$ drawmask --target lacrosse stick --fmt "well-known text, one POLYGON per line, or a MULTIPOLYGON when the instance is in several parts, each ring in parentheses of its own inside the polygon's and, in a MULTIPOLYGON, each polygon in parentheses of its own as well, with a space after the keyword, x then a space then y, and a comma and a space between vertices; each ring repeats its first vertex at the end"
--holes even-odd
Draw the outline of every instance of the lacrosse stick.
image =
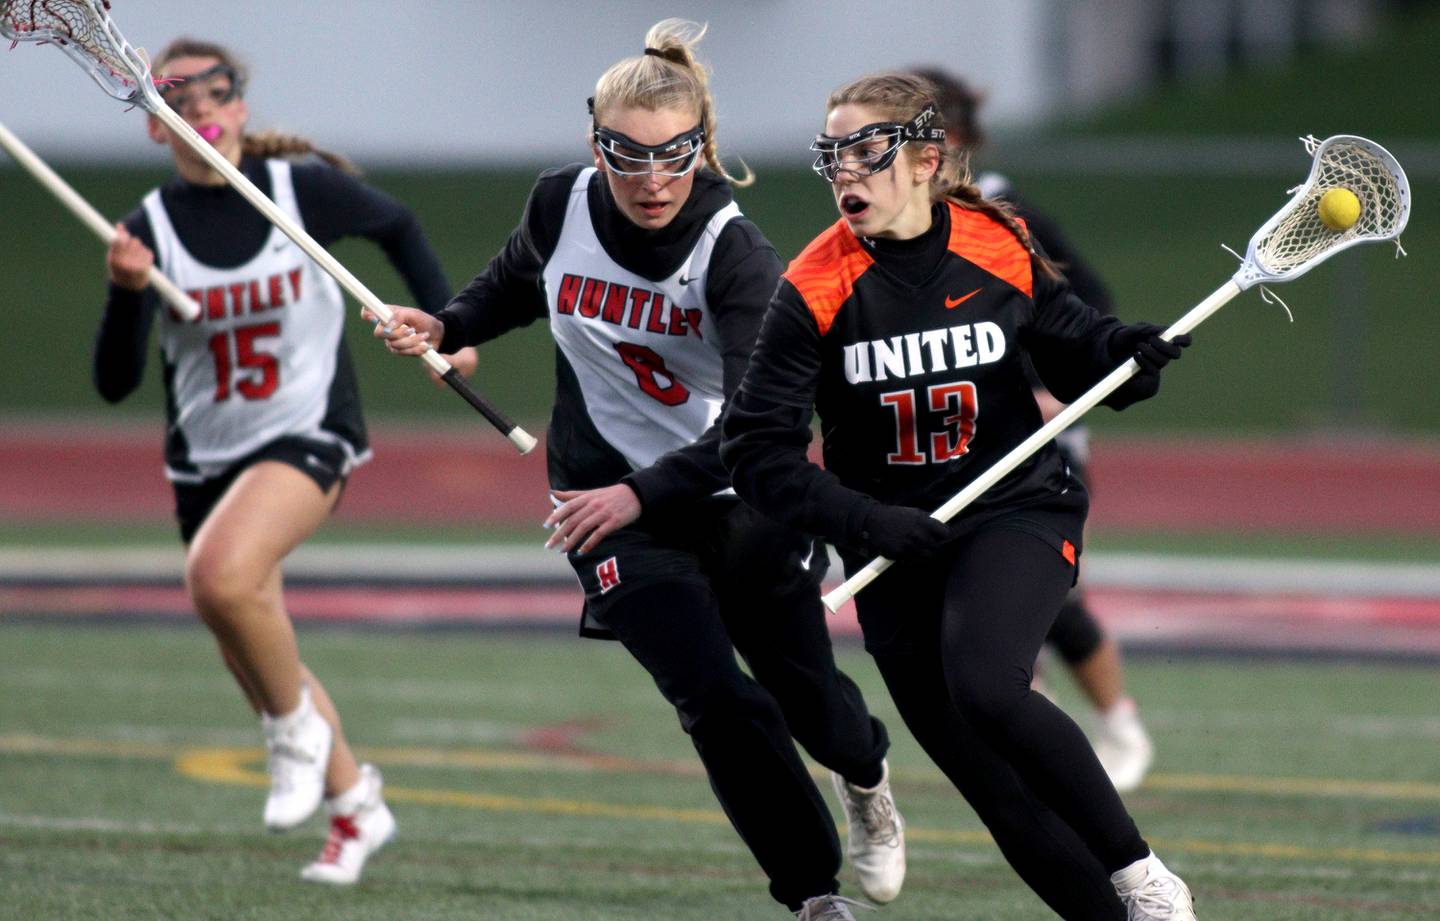
MULTIPOLYGON (((85 69, 106 93, 119 100, 141 108, 165 124, 265 216, 385 325, 392 323, 393 312, 270 199, 163 102, 152 77, 147 59, 127 42, 109 16, 109 0, 0 0, 0 34, 11 40, 54 44, 85 69)), ((422 360, 515 445, 522 455, 534 448, 536 440, 478 394, 433 347, 422 354, 422 360)))
MULTIPOLYGON (((1311 137, 1302 139, 1313 159, 1308 179, 1292 191, 1291 199, 1253 234, 1240 266, 1232 278, 1175 322, 1161 336, 1167 341, 1190 331, 1241 292, 1258 284, 1284 282, 1297 278, 1332 255, 1357 244, 1396 239, 1407 224, 1411 202, 1408 181, 1400 165, 1389 152, 1373 142, 1356 136, 1337 135, 1320 142, 1311 137), (1323 194, 1335 188, 1348 189, 1360 202, 1360 215, 1353 225, 1343 230, 1332 230, 1321 221, 1318 205, 1323 194)), ((1131 357, 931 514, 945 523, 1138 372, 1138 363, 1131 357)), ((822 598, 832 613, 892 565, 892 561, 879 556, 822 598)))
MULTIPOLYGON (((114 228, 81 196, 2 123, 0 123, 0 145, 108 246, 116 235, 114 228)), ((176 316, 185 321, 194 321, 199 315, 199 306, 196 301, 184 294, 168 277, 152 265, 148 277, 149 283, 170 306, 176 316)))

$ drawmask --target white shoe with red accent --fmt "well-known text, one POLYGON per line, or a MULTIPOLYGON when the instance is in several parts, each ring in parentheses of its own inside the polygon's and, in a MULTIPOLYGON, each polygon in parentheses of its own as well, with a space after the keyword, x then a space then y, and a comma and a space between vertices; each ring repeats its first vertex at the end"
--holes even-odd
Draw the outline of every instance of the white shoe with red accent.
POLYGON ((368 858, 394 838, 397 823, 382 797, 382 779, 379 771, 372 764, 361 765, 361 780, 350 790, 326 802, 331 815, 330 832, 319 858, 301 870, 303 880, 339 885, 352 885, 358 881, 368 858))
POLYGON ((302 686, 299 705, 290 713, 280 716, 262 715, 262 729, 265 737, 271 786, 264 809, 264 823, 271 831, 284 831, 300 825, 314 813, 323 799, 325 775, 333 741, 333 730, 313 705, 308 686, 302 686))
POLYGON ((882 761, 882 778, 874 788, 861 788, 849 783, 840 774, 832 772, 832 782, 847 817, 847 853, 863 893, 876 903, 884 904, 896 899, 902 887, 906 871, 906 856, 903 819, 896 807, 889 781, 888 762, 882 761))

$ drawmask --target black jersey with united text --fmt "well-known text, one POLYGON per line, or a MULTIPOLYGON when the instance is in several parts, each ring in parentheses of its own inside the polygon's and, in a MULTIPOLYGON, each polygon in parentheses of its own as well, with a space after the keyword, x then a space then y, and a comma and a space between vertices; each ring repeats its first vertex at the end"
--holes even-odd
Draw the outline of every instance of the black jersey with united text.
MULTIPOLYGON (((934 206, 932 228, 920 239, 904 242, 915 253, 928 246, 940 255, 922 272, 897 273, 885 248, 857 238, 842 219, 815 240, 790 264, 762 325, 753 359, 725 427, 725 454, 738 492, 796 527, 850 544, 874 501, 934 510, 1041 426, 1026 370, 1027 357, 1046 386, 1061 400, 1072 400, 1120 363, 1108 347, 1119 320, 1102 315, 1075 297, 1063 279, 1050 275, 1006 227, 984 214, 948 201, 934 206), (825 470, 806 462, 811 405, 820 418, 825 470)), ((1070 480, 1053 446, 1048 444, 969 507, 965 514, 1035 503, 1079 487, 1070 480)))

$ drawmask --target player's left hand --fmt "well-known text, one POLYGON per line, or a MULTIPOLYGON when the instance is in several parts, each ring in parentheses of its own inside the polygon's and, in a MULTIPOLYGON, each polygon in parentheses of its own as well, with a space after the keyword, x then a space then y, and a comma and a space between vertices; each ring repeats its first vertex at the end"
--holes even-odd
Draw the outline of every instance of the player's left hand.
POLYGON ((545 549, 562 549, 587 553, 606 536, 638 519, 642 509, 639 497, 629 486, 622 483, 598 489, 574 491, 556 491, 552 494, 562 503, 546 519, 545 526, 555 530, 545 543, 545 549))

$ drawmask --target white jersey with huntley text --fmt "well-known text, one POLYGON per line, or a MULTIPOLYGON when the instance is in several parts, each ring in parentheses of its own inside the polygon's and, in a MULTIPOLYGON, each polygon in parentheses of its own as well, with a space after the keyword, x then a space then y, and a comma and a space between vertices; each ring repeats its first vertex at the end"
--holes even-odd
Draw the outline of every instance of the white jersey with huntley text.
POLYGON ((591 222, 586 193, 594 168, 581 170, 572 188, 560 237, 543 274, 553 337, 577 376, 590 418, 601 435, 635 470, 652 464, 660 455, 693 443, 717 418, 724 400, 721 351, 714 322, 705 299, 706 276, 716 239, 725 225, 741 213, 734 202, 714 213, 689 256, 672 276, 655 282, 623 268, 606 253, 591 222))
MULTIPOLYGON (((168 217, 158 189, 145 196, 144 207, 155 238, 159 264, 168 277, 201 305, 198 319, 186 323, 166 309, 160 336, 175 427, 170 440, 182 439, 189 463, 185 470, 167 464, 167 476, 177 482, 193 482, 219 474, 229 465, 281 436, 303 436, 341 444, 352 463, 356 460, 354 447, 320 426, 327 413, 345 312, 340 287, 276 227, 258 254, 242 266, 225 270, 201 263, 185 249, 168 217)), ((268 160, 273 201, 302 227, 288 161, 268 160)))

